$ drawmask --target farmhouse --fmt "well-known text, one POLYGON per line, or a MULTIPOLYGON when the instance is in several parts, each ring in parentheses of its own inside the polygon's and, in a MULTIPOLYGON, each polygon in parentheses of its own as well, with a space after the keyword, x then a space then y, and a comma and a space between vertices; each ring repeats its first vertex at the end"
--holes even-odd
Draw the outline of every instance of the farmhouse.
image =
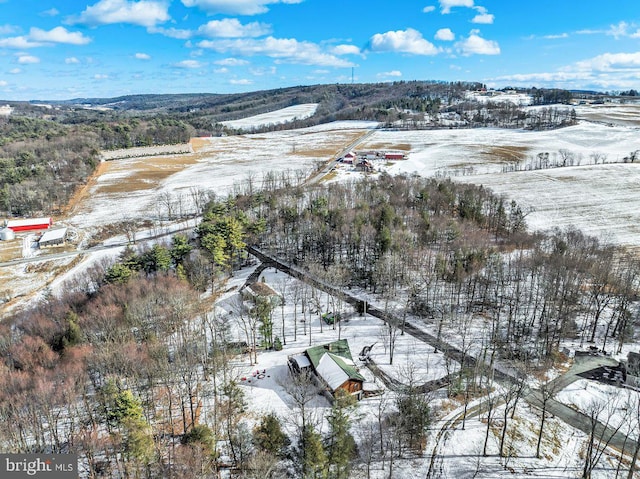
POLYGON ((359 171, 368 172, 372 172, 374 168, 372 163, 369 161, 365 159, 361 160, 360 160, 356 166, 356 169, 359 171))
POLYGON ((38 242, 38 245, 40 248, 64 244, 67 231, 67 228, 60 228, 47 231, 42 235, 38 242))
POLYGON ((358 399, 362 399, 364 377, 358 373, 352 358, 347 340, 343 339, 331 343, 310 348, 300 354, 289 356, 289 369, 294 374, 305 372, 313 373, 325 390, 333 396, 340 390, 352 395, 358 399))
POLYGON ((15 232, 22 231, 31 231, 47 229, 52 225, 52 217, 44 217, 42 218, 30 218, 26 219, 6 220, 5 222, 5 226, 15 232))

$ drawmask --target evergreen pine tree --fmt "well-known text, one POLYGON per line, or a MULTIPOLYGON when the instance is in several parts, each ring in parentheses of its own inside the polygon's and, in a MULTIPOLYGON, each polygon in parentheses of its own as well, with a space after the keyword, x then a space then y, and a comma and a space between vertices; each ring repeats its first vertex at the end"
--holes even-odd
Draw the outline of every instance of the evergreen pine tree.
POLYGON ((253 441, 256 446, 257 447, 276 456, 281 456, 289 442, 287 435, 283 431, 279 419, 272 412, 269 415, 263 416, 259 425, 253 430, 253 441))
POLYGON ((326 479, 326 473, 325 475, 327 459, 320 434, 310 425, 306 425, 302 432, 302 436, 299 443, 299 453, 301 472, 301 477, 305 479, 326 479))
POLYGON ((328 471, 328 478, 333 479, 348 479, 350 474, 351 469, 350 464, 356 453, 356 446, 355 441, 349 430, 351 425, 350 412, 351 406, 355 405, 355 399, 351 396, 339 389, 328 419, 330 430, 329 434, 325 442, 326 446, 326 450, 328 471))

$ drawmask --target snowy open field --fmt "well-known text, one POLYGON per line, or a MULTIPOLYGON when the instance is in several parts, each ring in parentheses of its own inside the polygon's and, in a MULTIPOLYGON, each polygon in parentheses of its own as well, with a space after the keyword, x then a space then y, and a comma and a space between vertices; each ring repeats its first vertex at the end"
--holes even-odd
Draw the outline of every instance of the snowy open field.
POLYGON ((298 119, 299 120, 313 116, 319 104, 315 103, 292 106, 272 112, 236 120, 221 122, 225 126, 236 129, 246 129, 257 128, 263 126, 273 125, 285 123, 298 119))
POLYGON ((341 122, 316 128, 259 134, 197 139, 196 153, 190 155, 132 158, 103 163, 101 172, 96 181, 90 188, 87 197, 69 219, 69 223, 80 228, 88 228, 121 221, 127 219, 140 221, 164 214, 160 197, 169 195, 176 197, 182 195, 183 208, 190 209, 191 191, 197 189, 223 195, 229 193, 234 185, 251 178, 255 187, 260 186, 265 172, 286 173, 302 172, 303 180, 319 161, 326 162, 341 151, 347 145, 361 136, 374 124, 363 122, 341 122))
POLYGON ((640 127, 640 114, 639 116, 640 105, 637 102, 633 103, 625 104, 581 105, 575 107, 577 118, 592 121, 602 122, 606 124, 612 124, 640 127))

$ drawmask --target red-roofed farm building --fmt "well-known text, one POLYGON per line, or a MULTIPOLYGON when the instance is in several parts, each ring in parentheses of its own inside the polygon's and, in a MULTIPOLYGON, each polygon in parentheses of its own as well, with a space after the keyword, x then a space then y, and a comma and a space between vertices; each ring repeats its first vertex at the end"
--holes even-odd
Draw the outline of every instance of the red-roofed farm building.
POLYGON ((15 219, 5 221, 5 226, 15 232, 26 231, 31 231, 48 229, 53 223, 51 217, 45 217, 41 218, 15 219))

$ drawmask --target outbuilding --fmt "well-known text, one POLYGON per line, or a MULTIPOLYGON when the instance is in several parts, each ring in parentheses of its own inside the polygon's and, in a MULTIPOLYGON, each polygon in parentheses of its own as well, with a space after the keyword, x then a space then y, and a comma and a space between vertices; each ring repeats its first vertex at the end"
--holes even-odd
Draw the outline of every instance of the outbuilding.
POLYGON ((23 231, 31 231, 48 229, 52 224, 52 217, 43 217, 41 218, 37 218, 15 219, 5 221, 5 227, 10 229, 14 232, 23 231))
POLYGON ((0 241, 9 241, 15 239, 15 234, 12 229, 6 228, 0 228, 0 241))
POLYGON ((274 307, 282 304, 283 300, 282 296, 275 291, 271 286, 264 282, 256 282, 249 285, 241 291, 244 299, 254 301, 252 302, 257 302, 260 297, 268 300, 274 307))
POLYGON ((43 234, 38 242, 38 245, 40 248, 64 244, 67 232, 67 228, 60 228, 47 231, 43 234))

